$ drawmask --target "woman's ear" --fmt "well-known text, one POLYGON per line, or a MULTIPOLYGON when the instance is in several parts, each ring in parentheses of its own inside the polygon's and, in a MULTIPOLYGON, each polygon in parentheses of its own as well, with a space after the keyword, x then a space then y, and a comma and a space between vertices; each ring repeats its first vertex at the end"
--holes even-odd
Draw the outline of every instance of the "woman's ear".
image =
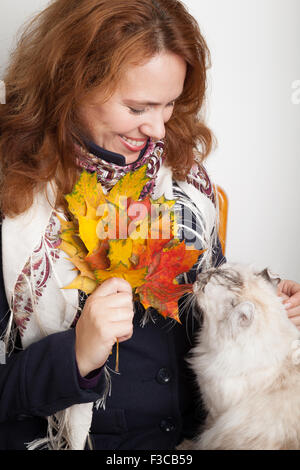
POLYGON ((247 327, 251 325, 253 321, 255 312, 255 307, 253 303, 249 301, 244 301, 235 306, 232 311, 233 320, 235 320, 239 326, 243 327, 247 327))

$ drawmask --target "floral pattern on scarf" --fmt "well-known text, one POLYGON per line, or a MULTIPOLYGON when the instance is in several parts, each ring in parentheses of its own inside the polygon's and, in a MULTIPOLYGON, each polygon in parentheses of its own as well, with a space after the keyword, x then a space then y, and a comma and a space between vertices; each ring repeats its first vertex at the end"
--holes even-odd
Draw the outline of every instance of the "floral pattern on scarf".
POLYGON ((164 160, 163 149, 164 149, 164 145, 162 141, 154 142, 150 141, 146 151, 143 156, 136 161, 127 165, 123 166, 104 160, 99 157, 76 145, 77 158, 76 160, 79 167, 90 172, 97 172, 98 182, 108 191, 126 174, 137 170, 146 163, 148 166, 146 174, 150 179, 146 184, 141 193, 141 199, 144 199, 147 195, 153 191, 157 174, 164 160))
POLYGON ((22 337, 26 328, 27 322, 30 322, 30 316, 34 313, 34 308, 42 294, 52 273, 52 263, 59 259, 61 252, 58 248, 60 243, 59 234, 60 224, 57 218, 53 214, 46 230, 39 244, 35 249, 25 265, 21 273, 18 277, 13 298, 13 309, 15 322, 22 337))

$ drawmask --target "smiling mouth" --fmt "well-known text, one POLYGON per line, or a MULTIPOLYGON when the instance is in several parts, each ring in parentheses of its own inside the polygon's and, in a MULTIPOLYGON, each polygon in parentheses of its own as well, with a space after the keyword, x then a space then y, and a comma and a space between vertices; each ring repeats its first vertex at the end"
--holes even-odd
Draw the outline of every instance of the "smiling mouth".
POLYGON ((131 139, 122 135, 120 135, 122 142, 127 148, 133 151, 137 151, 142 150, 145 146, 147 142, 147 139, 141 140, 139 140, 131 139))

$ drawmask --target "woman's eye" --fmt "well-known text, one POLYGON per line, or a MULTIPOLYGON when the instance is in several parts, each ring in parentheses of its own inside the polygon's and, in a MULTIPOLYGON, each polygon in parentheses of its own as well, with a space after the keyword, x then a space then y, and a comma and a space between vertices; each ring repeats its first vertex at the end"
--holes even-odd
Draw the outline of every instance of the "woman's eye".
MULTIPOLYGON (((141 109, 141 110, 130 107, 128 107, 131 113, 136 115, 140 115, 142 114, 147 110, 145 109, 141 109)), ((174 107, 175 105, 175 101, 171 102, 166 106, 170 107, 174 107)))
POLYGON ((141 114, 146 110, 142 109, 144 110, 139 110, 129 107, 130 112, 133 114, 137 114, 137 115, 141 114))

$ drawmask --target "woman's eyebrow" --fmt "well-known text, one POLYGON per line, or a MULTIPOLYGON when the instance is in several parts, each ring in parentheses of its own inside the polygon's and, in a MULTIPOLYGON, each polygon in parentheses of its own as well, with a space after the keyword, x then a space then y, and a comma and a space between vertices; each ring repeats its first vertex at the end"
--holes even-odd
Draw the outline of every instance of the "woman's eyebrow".
MULTIPOLYGON (((123 101, 126 101, 128 103, 132 103, 137 105, 146 106, 158 106, 162 104, 163 103, 153 102, 142 101, 130 99, 126 99, 123 101)), ((181 95, 181 93, 178 97, 170 101, 169 103, 171 103, 177 100, 178 100, 181 95)))

